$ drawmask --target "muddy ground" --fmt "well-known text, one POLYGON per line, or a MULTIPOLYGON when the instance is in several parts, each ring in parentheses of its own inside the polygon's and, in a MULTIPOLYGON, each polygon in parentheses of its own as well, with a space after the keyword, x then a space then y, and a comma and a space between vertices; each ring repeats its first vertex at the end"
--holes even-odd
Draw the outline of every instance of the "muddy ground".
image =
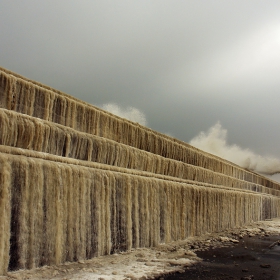
POLYGON ((176 273, 172 275, 158 278, 158 279, 173 280, 187 279, 191 280, 196 279, 221 279, 225 280, 230 279, 238 279, 248 280, 252 279, 256 280, 273 279, 280 279, 280 235, 262 237, 258 236, 250 237, 245 237, 241 242, 229 247, 215 248, 210 248, 204 251, 197 251, 197 256, 204 260, 190 267, 188 267, 184 273, 176 273))

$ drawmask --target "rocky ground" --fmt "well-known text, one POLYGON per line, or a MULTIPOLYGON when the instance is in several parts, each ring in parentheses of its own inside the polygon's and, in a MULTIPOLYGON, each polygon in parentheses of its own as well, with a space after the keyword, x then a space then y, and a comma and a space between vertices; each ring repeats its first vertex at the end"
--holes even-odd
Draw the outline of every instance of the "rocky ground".
MULTIPOLYGON (((280 238, 280 219, 273 219, 273 220, 257 222, 242 228, 228 230, 218 233, 206 234, 202 236, 189 238, 183 241, 179 241, 168 244, 162 244, 154 248, 143 248, 117 254, 95 258, 90 260, 82 261, 75 263, 68 263, 57 266, 45 266, 41 268, 25 271, 9 272, 7 276, 0 277, 0 279, 29 279, 33 280, 38 279, 56 279, 60 280, 81 279, 85 280, 98 279, 100 280, 105 279, 117 280, 124 279, 192 279, 242 279, 246 280, 255 279, 278 279, 276 278, 269 278, 272 274, 264 271, 272 270, 272 258, 263 259, 262 255, 270 249, 278 247, 278 241, 280 238), (236 250, 241 257, 240 250, 255 251, 253 258, 260 261, 251 263, 249 259, 236 257, 233 248, 240 248, 236 250), (238 270, 239 274, 235 277, 233 272, 238 270), (265 244, 264 249, 260 246, 255 244, 265 244), (249 241, 246 240, 257 240, 254 244, 249 241), (260 273, 262 278, 257 278, 260 273), (257 272, 257 267, 261 270, 257 272), (186 273, 191 273, 188 277, 186 273), (260 251, 260 255, 256 254, 260 251), (260 250, 255 250, 259 247, 260 250)), ((273 269, 276 274, 279 268, 274 267, 273 269)), ((275 258, 280 258, 280 250, 279 253, 275 258)), ((253 254, 242 254, 246 256, 253 254)), ((268 252, 274 252, 272 249, 268 252)))

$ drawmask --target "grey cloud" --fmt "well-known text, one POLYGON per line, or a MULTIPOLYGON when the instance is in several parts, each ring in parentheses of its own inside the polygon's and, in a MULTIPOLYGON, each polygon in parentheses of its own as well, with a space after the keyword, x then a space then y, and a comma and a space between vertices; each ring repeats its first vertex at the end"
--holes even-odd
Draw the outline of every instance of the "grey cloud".
POLYGON ((278 145, 280 135, 278 111, 280 83, 279 79, 280 61, 279 51, 280 25, 280 1, 275 1, 155 1, 103 1, 83 0, 9 1, 0 1, 0 26, 1 50, 0 54, 1 66, 75 96, 94 105, 110 103, 115 103, 124 108, 135 107, 146 115, 148 126, 163 133, 167 132, 184 141, 189 141, 201 131, 205 131, 219 120, 231 134, 231 141, 242 147, 247 147, 259 153, 280 157, 278 145))

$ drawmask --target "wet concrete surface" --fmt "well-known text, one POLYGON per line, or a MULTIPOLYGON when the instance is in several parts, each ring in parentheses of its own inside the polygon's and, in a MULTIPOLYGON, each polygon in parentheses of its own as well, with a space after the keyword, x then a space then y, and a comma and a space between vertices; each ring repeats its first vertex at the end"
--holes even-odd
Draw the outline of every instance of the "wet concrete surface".
POLYGON ((188 267, 184 273, 179 273, 159 278, 160 279, 168 280, 183 279, 221 279, 225 280, 229 279, 258 280, 263 280, 267 279, 280 280, 280 235, 272 236, 261 237, 257 236, 251 237, 244 237, 244 239, 240 239, 238 244, 229 247, 213 248, 203 251, 196 251, 197 256, 203 259, 203 261, 191 267, 188 267))

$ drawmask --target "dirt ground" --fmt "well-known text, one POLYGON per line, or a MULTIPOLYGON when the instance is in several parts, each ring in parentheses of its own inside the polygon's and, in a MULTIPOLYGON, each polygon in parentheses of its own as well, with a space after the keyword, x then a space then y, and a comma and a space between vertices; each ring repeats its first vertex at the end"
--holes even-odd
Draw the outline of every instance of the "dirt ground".
POLYGON ((128 280, 139 279, 239 279, 247 280, 254 279, 277 279, 277 273, 280 272, 280 260, 280 251, 278 245, 278 241, 280 238, 280 218, 267 221, 262 221, 254 223, 242 228, 232 229, 217 233, 207 234, 198 237, 194 237, 181 241, 173 242, 169 244, 162 244, 154 248, 141 248, 117 254, 95 258, 90 260, 82 261, 75 263, 67 263, 56 266, 46 266, 31 270, 9 272, 7 276, 0 277, 0 280, 23 279, 21 280, 29 279, 33 280, 42 279, 49 279, 68 280, 79 279, 86 280, 97 279, 101 280, 106 279, 117 280, 124 279, 128 280), (235 275, 236 270, 239 274, 235 275))

